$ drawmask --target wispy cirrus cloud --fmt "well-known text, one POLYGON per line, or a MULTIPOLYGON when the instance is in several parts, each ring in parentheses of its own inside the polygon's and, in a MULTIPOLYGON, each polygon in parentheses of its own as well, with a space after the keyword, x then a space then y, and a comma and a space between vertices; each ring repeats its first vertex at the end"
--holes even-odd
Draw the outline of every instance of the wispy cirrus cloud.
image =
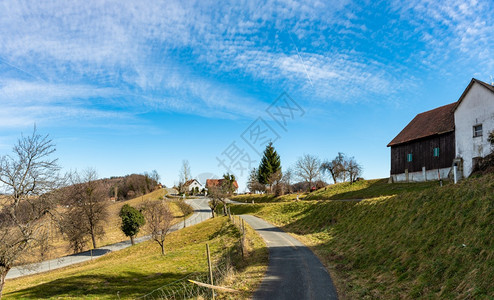
POLYGON ((425 0, 416 0, 404 2, 394 2, 393 7, 399 12, 401 16, 412 24, 420 39, 424 44, 424 48, 417 55, 425 65, 435 68, 454 69, 450 62, 469 68, 474 72, 491 72, 494 65, 494 45, 492 41, 492 33, 494 29, 494 19, 491 13, 494 9, 494 3, 487 1, 470 0, 466 1, 449 1, 445 2, 425 0))
POLYGON ((421 83, 416 74, 433 69, 451 70, 451 62, 474 69, 483 62, 481 73, 494 66, 494 48, 489 35, 493 30, 492 3, 485 1, 454 1, 449 3, 421 0, 363 5, 348 0, 331 3, 323 1, 241 1, 219 5, 211 1, 126 2, 89 0, 69 3, 63 1, 41 2, 5 1, 0 4, 0 71, 4 78, 0 82, 0 102, 23 104, 18 106, 37 107, 43 112, 30 118, 49 118, 49 114, 63 104, 73 110, 81 109, 81 116, 89 115, 84 109, 102 118, 116 109, 124 109, 130 118, 148 110, 171 111, 220 118, 254 117, 267 100, 243 86, 263 86, 259 90, 288 89, 302 96, 308 104, 333 101, 350 102, 394 97, 421 83))

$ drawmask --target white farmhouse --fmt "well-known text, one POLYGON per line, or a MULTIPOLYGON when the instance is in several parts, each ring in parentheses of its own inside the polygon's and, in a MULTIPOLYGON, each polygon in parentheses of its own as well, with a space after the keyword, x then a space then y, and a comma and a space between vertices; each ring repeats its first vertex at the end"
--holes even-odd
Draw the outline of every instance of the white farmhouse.
POLYGON ((185 188, 190 192, 194 190, 195 190, 196 186, 199 192, 204 188, 202 184, 197 180, 195 179, 191 179, 184 183, 185 188))
POLYGON ((407 181, 423 181, 450 178, 454 175, 454 165, 457 169, 457 176, 467 178, 472 172, 477 160, 491 153, 492 149, 488 139, 489 134, 494 130, 494 86, 473 78, 460 97, 458 101, 418 114, 388 145, 391 149, 391 161, 390 180, 394 182, 407 181))
POLYGON ((463 93, 458 101, 454 114, 455 124, 455 139, 456 157, 463 159, 463 176, 468 177, 471 173, 476 160, 491 153, 492 149, 487 139, 490 132, 494 130, 494 87, 484 82, 472 78, 470 83, 463 93))

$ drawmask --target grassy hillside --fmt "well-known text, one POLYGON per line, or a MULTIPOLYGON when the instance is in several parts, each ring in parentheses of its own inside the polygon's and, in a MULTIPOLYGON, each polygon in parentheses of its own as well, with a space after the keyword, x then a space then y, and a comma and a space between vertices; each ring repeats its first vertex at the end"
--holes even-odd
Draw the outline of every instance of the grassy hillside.
MULTIPOLYGON (((192 273, 206 275, 207 271, 207 263, 205 251, 205 243, 210 245, 214 261, 224 261, 228 255, 235 263, 235 271, 218 283, 243 291, 241 295, 235 295, 235 298, 247 298, 261 280, 266 269, 267 257, 267 251, 261 238, 254 234, 252 230, 247 230, 248 247, 249 252, 246 259, 242 261, 239 257, 239 240, 240 234, 236 227, 229 222, 226 217, 206 221, 170 234, 166 243, 166 255, 162 257, 158 244, 152 241, 145 242, 123 250, 109 254, 97 260, 54 271, 7 281, 4 292, 5 299, 25 298, 32 299, 85 298, 98 299, 135 298, 146 294, 158 288, 183 278, 192 273)), ((222 295, 224 299, 229 295, 222 295)))
MULTIPOLYGON (((402 193, 425 190, 439 185, 438 181, 434 181, 419 183, 400 183, 388 184, 388 179, 363 180, 353 183, 347 182, 332 184, 311 193, 299 193, 299 200, 334 200, 357 199, 362 199, 373 198, 383 196, 397 195, 402 193)), ((254 199, 254 203, 265 203, 289 201, 297 200, 297 193, 276 197, 271 194, 262 194, 239 195, 232 198, 232 200, 251 204, 254 199)))
MULTIPOLYGON (((105 230, 105 234, 102 238, 97 240, 97 245, 98 247, 115 243, 129 239, 123 233, 120 228, 120 220, 119 213, 121 208, 124 204, 128 204, 132 206, 137 207, 146 200, 157 200, 163 197, 166 192, 164 189, 159 189, 148 194, 129 200, 116 202, 109 204, 109 214, 104 226, 105 230)), ((51 259, 70 254, 73 252, 69 247, 68 243, 56 228, 56 224, 52 223, 51 238, 50 236, 52 246, 49 251, 45 256, 46 258, 51 259)), ((177 223, 183 220, 183 215, 177 205, 173 201, 169 201, 169 206, 176 219, 173 221, 177 223)), ((147 234, 142 230, 137 236, 137 237, 147 234)), ((86 248, 90 249, 92 245, 89 243, 86 248)))
MULTIPOLYGON (((289 194, 281 196, 276 197, 275 195, 271 194, 244 194, 246 195, 241 195, 233 196, 231 199, 235 201, 246 203, 252 203, 253 200, 254 202, 255 203, 263 203, 280 202, 296 200, 296 198, 297 194, 289 194)), ((300 194, 299 197, 300 198, 306 194, 300 194)))
POLYGON ((237 214, 250 213, 261 217, 294 234, 311 247, 329 268, 335 280, 341 296, 348 299, 444 298, 449 299, 490 298, 494 297, 494 185, 494 175, 466 180, 457 185, 429 188, 422 191, 403 193, 396 196, 387 196, 356 202, 310 201, 248 205, 237 205, 231 209, 237 214))
POLYGON ((331 185, 313 192, 304 197, 305 200, 323 200, 330 199, 328 200, 341 199, 363 199, 384 196, 397 195, 402 193, 422 191, 440 185, 437 181, 424 182, 418 183, 397 183, 389 184, 387 178, 383 179, 357 181, 353 183, 347 182, 339 183, 331 185))

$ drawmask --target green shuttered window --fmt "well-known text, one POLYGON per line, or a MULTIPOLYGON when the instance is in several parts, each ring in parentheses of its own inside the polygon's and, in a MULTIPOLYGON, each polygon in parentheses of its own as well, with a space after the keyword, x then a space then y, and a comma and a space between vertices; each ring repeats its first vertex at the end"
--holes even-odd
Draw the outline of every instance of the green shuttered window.
POLYGON ((437 147, 433 149, 433 156, 435 157, 439 157, 439 147, 437 147))

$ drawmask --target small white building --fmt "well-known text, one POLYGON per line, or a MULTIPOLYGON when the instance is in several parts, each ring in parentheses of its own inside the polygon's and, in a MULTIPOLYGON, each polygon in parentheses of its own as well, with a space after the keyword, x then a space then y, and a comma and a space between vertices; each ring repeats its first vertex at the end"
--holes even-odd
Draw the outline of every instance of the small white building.
POLYGON ((494 130, 494 86, 473 78, 459 99, 454 113, 455 125, 455 139, 456 157, 463 159, 463 176, 468 177, 471 173, 476 160, 491 153, 491 146, 487 139, 490 132, 494 130))
POLYGON ((195 179, 191 179, 184 183, 185 188, 186 186, 187 191, 191 192, 192 191, 196 189, 196 187, 199 192, 204 188, 203 186, 199 181, 195 179))

